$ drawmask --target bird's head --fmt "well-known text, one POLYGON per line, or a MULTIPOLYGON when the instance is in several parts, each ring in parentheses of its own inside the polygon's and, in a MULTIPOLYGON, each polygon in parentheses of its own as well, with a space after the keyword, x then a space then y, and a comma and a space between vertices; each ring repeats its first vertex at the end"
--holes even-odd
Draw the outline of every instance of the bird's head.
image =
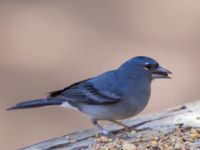
POLYGON ((120 66, 119 70, 121 70, 127 74, 131 76, 137 76, 141 75, 148 76, 152 81, 152 79, 161 78, 166 78, 170 79, 169 74, 173 74, 168 70, 159 65, 159 63, 155 60, 149 57, 143 56, 139 56, 137 57, 132 58, 120 66))

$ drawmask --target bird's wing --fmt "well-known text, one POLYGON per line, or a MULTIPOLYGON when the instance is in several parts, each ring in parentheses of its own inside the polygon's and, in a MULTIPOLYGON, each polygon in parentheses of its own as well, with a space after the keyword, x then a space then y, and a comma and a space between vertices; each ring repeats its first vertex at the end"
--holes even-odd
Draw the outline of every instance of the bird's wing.
POLYGON ((112 92, 105 90, 101 89, 97 89, 93 84, 94 83, 88 82, 92 79, 87 79, 89 80, 84 80, 71 85, 68 87, 64 88, 64 89, 51 92, 50 93, 49 97, 52 98, 54 97, 66 99, 66 101, 68 101, 72 103, 78 103, 94 105, 110 104, 119 102, 122 99, 118 95, 112 92))

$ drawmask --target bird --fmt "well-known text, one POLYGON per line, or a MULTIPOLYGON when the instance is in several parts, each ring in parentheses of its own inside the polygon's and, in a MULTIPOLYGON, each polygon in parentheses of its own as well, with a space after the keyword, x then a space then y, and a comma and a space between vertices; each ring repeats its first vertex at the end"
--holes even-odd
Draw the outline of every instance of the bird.
POLYGON ((132 58, 131 58, 125 62, 116 69, 111 70, 103 73, 99 75, 77 82, 62 89, 50 92, 46 98, 25 101, 18 103, 14 106, 7 109, 8 110, 22 109, 56 105, 61 106, 65 108, 71 108, 77 110, 90 116, 92 124, 101 130, 103 134, 108 135, 110 132, 101 126, 98 121, 103 120, 110 121, 123 127, 128 130, 131 128, 118 120, 126 119, 135 116, 145 108, 150 98, 151 90, 151 84, 154 79, 163 78, 168 79, 172 78, 168 75, 173 73, 171 72, 160 65, 157 61, 152 58, 145 56, 137 56, 132 58))

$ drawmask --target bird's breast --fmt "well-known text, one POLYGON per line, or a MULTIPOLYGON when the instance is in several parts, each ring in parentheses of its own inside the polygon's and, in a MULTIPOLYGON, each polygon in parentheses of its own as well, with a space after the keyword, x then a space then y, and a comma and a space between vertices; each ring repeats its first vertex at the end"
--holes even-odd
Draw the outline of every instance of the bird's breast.
POLYGON ((127 104, 127 108, 128 107, 130 111, 139 112, 143 110, 147 104, 149 100, 151 91, 150 84, 151 83, 146 82, 140 83, 142 82, 140 82, 127 86, 128 87, 124 93, 125 93, 124 96, 124 103, 127 104), (136 85, 138 86, 135 86, 136 85))

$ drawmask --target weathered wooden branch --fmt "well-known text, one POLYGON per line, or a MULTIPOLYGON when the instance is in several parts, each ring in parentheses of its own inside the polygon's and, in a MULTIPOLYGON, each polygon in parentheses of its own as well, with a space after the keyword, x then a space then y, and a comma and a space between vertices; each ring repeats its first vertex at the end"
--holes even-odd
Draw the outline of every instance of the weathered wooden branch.
MULTIPOLYGON (((123 121, 123 123, 127 124, 135 129, 140 131, 135 133, 135 135, 131 136, 122 136, 128 133, 125 130, 118 126, 114 125, 109 125, 105 127, 107 129, 113 132, 114 135, 119 137, 120 136, 130 141, 134 141, 137 136, 137 134, 144 135, 150 132, 153 134, 158 134, 161 132, 166 134, 174 131, 177 126, 180 125, 184 127, 190 127, 199 128, 200 126, 200 101, 194 101, 196 102, 185 104, 184 106, 168 109, 164 111, 140 117, 138 117, 123 121), (151 130, 148 129, 150 128, 151 130)), ((55 149, 64 150, 89 149, 90 145, 95 145, 96 141, 96 135, 100 134, 100 131, 96 129, 91 129, 83 131, 82 131, 75 133, 70 134, 60 137, 52 139, 30 146, 20 149, 23 150, 53 150, 55 149)), ((197 146, 195 147, 200 147, 200 139, 198 139, 193 143, 197 146)))

